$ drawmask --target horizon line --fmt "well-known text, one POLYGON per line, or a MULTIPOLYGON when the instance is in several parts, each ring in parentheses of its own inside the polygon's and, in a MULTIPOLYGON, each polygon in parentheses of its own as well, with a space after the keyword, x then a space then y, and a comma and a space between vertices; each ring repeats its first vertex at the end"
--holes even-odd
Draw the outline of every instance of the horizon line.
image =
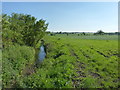
MULTIPOLYGON (((46 31, 49 32, 80 32, 83 33, 81 32, 92 33, 96 33, 92 31, 46 31)), ((107 32, 109 31, 106 32, 102 31, 105 33, 109 33, 120 32, 120 31, 113 31, 107 32)), ((96 30, 96 32, 97 32, 97 31, 96 30)))

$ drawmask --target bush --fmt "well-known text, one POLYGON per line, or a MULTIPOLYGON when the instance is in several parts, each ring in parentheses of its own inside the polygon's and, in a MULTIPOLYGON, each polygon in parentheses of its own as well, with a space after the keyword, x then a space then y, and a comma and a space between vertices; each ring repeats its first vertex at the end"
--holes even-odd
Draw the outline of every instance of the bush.
POLYGON ((22 44, 23 46, 23 42, 25 45, 31 46, 35 46, 44 35, 45 35, 45 31, 47 30, 48 24, 45 20, 41 19, 37 21, 35 20, 38 20, 34 17, 30 15, 21 14, 13 13, 12 12, 11 16, 6 15, 8 14, 3 14, 2 17, 2 28, 3 32, 2 34, 4 43, 5 42, 13 42, 18 44, 22 44))

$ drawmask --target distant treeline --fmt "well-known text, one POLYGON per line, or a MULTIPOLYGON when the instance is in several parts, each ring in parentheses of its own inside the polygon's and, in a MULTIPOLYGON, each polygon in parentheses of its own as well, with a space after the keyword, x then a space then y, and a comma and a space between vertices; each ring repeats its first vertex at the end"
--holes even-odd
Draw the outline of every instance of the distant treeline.
POLYGON ((103 33, 106 35, 120 35, 120 32, 115 32, 113 33, 103 33))
POLYGON ((92 33, 86 32, 46 32, 52 36, 54 36, 56 34, 67 34, 65 35, 73 34, 77 34, 78 36, 81 35, 120 35, 120 32, 109 32, 107 33, 100 30, 95 33, 93 33, 91 32, 92 33))

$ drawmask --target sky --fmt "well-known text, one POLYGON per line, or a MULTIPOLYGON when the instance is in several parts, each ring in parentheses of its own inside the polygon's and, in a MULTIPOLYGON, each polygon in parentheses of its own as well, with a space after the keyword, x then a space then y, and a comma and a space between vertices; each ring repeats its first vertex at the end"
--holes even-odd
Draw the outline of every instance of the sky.
POLYGON ((42 19, 47 20, 45 21, 49 23, 48 30, 46 31, 57 32, 61 32, 59 31, 66 32, 97 32, 98 30, 102 30, 105 32, 117 32, 118 30, 118 2, 2 2, 2 13, 4 13, 9 15, 14 12, 14 13, 18 13, 29 14, 37 18, 37 20, 42 19))
POLYGON ((0 0, 3 2, 118 2, 120 0, 0 0))

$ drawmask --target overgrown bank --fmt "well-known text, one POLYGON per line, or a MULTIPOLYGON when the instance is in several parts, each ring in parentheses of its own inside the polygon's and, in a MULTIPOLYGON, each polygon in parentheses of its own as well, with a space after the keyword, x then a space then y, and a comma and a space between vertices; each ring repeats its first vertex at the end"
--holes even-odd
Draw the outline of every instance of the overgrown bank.
POLYGON ((37 45, 41 39, 42 38, 43 38, 47 29, 48 25, 45 20, 42 19, 38 20, 33 16, 25 14, 21 14, 13 13, 11 15, 3 14, 2 15, 2 22, 1 21, 0 23, 2 23, 2 41, 3 41, 2 46, 3 44, 2 51, 2 60, 3 66, 2 71, 3 84, 3 88, 11 88, 20 87, 24 87, 23 82, 24 81, 22 78, 27 75, 31 75, 30 74, 35 72, 34 68, 37 57, 36 55, 38 54, 37 50, 36 49, 37 45))

